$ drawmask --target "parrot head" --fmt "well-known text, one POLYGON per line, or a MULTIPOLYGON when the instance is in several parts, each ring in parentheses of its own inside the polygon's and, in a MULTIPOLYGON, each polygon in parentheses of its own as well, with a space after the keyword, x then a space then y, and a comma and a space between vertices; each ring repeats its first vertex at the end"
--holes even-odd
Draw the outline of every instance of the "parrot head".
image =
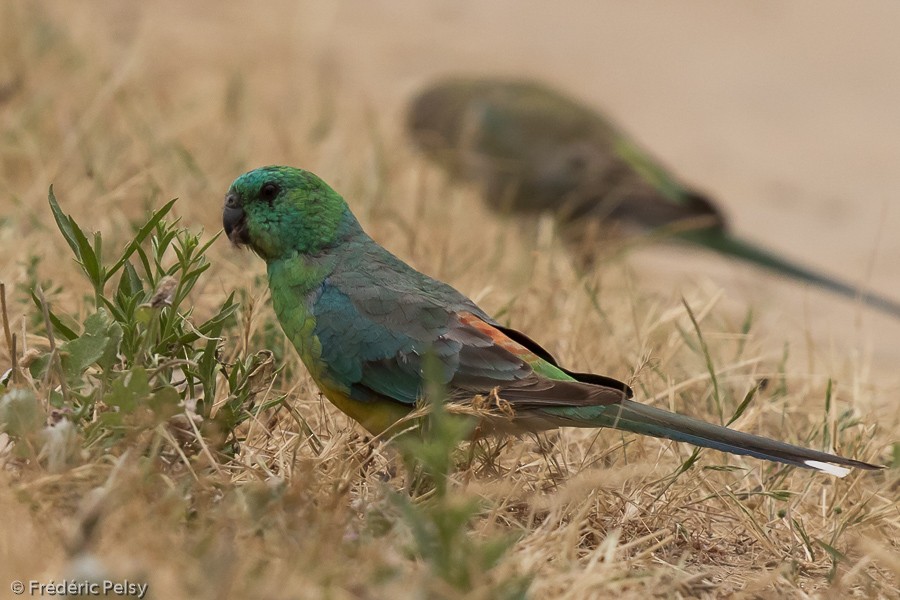
POLYGON ((449 159, 448 153, 456 149, 467 129, 472 129, 471 114, 474 100, 478 100, 480 94, 486 92, 477 80, 451 79, 434 85, 418 94, 409 104, 406 116, 406 128, 411 137, 421 150, 436 159, 449 159))
POLYGON ((335 241, 338 227, 349 211, 342 197, 315 175, 307 171, 285 166, 267 166, 245 173, 234 181, 226 194, 223 211, 223 227, 228 238, 235 244, 248 246, 265 260, 270 261, 294 254, 312 254, 320 252, 335 241))

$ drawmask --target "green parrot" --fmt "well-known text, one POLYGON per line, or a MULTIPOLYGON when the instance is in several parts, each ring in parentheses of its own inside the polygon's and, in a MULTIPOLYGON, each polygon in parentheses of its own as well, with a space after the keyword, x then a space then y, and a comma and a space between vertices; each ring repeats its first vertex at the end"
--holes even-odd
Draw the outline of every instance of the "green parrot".
POLYGON ((313 173, 289 167, 269 165, 237 177, 226 194, 222 220, 226 234, 235 245, 247 245, 265 261, 275 314, 318 387, 331 402, 373 434, 385 432, 414 409, 423 389, 423 357, 430 354, 439 365, 439 382, 447 388, 449 402, 466 403, 477 396, 497 398, 503 409, 483 411, 481 426, 487 431, 512 432, 540 431, 560 426, 609 427, 823 471, 843 477, 851 468, 876 469, 875 465, 732 430, 631 401, 632 391, 627 384, 601 375, 578 373, 563 368, 546 350, 520 332, 503 326, 455 289, 417 271, 379 245, 365 233, 343 198, 313 173))
POLYGON ((711 200, 681 184, 599 113, 541 84, 525 81, 486 79, 449 79, 428 87, 411 102, 407 116, 407 131, 418 147, 455 177, 480 183, 485 201, 494 209, 518 215, 553 212, 566 228, 565 240, 574 247, 582 264, 590 264, 612 224, 666 231, 672 236, 852 298, 860 298, 865 304, 900 317, 899 303, 796 264, 731 234, 723 214, 711 200))

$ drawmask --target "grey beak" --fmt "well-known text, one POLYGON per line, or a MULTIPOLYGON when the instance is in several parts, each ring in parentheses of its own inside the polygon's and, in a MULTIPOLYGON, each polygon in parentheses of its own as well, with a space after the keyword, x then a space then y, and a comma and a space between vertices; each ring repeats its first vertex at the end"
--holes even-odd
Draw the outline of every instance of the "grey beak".
POLYGON ((250 243, 247 233, 245 219, 245 214, 239 198, 233 191, 226 195, 223 211, 223 225, 226 235, 234 244, 238 245, 250 243))

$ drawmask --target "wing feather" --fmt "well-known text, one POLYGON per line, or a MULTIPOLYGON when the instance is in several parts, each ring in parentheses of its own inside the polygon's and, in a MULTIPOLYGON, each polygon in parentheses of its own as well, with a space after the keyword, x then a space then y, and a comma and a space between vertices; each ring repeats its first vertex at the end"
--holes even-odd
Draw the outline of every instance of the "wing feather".
POLYGON ((493 391, 519 411, 552 407, 605 405, 617 402, 631 395, 628 386, 611 378, 573 373, 558 366, 552 355, 521 333, 497 325, 471 302, 461 296, 456 307, 426 294, 403 291, 401 301, 388 301, 383 298, 384 290, 371 287, 358 288, 349 294, 332 282, 323 291, 315 304, 316 334, 321 341, 323 359, 333 378, 349 388, 352 397, 361 400, 388 398, 404 404, 414 404, 421 394, 423 358, 430 351, 442 367, 442 383, 448 387, 453 397, 460 400, 493 391), (534 371, 541 362, 559 372, 559 378, 550 378, 534 371))

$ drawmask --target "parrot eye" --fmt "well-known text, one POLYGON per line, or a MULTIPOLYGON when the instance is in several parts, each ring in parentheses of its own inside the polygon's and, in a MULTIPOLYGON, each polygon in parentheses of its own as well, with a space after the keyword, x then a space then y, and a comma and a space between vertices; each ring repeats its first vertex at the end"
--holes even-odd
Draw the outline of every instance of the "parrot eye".
POLYGON ((280 191, 278 185, 272 182, 266 182, 262 187, 259 194, 261 199, 271 203, 277 196, 280 191))

